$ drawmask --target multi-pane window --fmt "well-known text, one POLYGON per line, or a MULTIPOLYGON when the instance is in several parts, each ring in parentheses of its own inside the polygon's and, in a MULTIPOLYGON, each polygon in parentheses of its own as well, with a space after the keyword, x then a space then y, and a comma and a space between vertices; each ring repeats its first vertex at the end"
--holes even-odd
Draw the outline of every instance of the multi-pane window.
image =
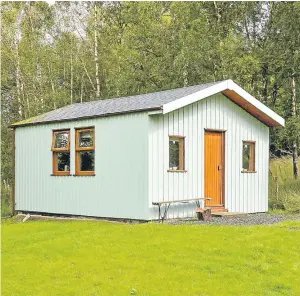
POLYGON ((53 163, 53 175, 69 175, 70 173, 70 130, 56 130, 58 131, 53 131, 52 143, 53 163))
POLYGON ((75 148, 76 150, 76 158, 75 163, 76 171, 76 175, 94 175, 95 173, 95 145, 94 128, 82 128, 80 129, 76 129, 76 144, 75 148))
POLYGON ((243 141, 243 150, 242 155, 243 171, 246 172, 255 172, 255 142, 253 141, 243 141))
POLYGON ((184 157, 184 137, 180 136, 170 136, 169 139, 169 171, 183 171, 185 170, 184 157))

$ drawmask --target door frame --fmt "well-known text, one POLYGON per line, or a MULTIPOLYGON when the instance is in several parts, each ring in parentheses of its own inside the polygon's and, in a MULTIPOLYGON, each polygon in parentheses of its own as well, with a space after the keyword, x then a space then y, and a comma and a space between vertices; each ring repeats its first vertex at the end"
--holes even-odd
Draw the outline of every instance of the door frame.
MULTIPOLYGON (((220 206, 225 207, 225 154, 226 156, 225 152, 226 134, 225 134, 227 130, 223 129, 218 129, 204 128, 204 150, 204 171, 205 169, 205 161, 206 157, 205 152, 205 134, 208 133, 216 133, 221 134, 222 138, 222 146, 221 148, 222 152, 221 156, 222 160, 222 169, 221 188, 221 201, 220 206)), ((204 180, 204 193, 205 191, 205 181, 207 180, 204 180)), ((204 179, 205 177, 205 170, 204 172, 204 179)))

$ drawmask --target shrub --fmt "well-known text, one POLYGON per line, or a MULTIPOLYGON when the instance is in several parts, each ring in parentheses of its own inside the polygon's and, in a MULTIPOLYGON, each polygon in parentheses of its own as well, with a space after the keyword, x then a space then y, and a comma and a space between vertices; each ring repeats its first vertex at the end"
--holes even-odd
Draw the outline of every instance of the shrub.
POLYGON ((300 195, 294 194, 292 192, 284 202, 284 207, 286 211, 294 213, 295 212, 300 212, 300 195))

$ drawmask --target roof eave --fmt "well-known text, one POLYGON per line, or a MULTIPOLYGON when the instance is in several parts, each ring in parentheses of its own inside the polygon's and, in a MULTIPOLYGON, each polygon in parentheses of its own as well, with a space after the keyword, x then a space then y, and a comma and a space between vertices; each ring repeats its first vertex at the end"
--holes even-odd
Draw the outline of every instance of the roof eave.
POLYGON ((280 116, 269 108, 256 99, 251 95, 232 81, 233 80, 226 80, 200 91, 163 105, 163 115, 173 111, 216 94, 221 92, 234 102, 253 116, 269 127, 284 126, 286 121, 280 116))
POLYGON ((228 83, 228 79, 217 84, 204 89, 188 95, 176 100, 163 105, 163 114, 166 114, 188 105, 206 98, 222 91, 227 88, 228 83))
POLYGON ((54 123, 64 122, 77 121, 89 119, 107 117, 127 114, 153 111, 162 109, 162 107, 154 107, 152 108, 148 108, 136 110, 130 110, 122 112, 109 113, 105 114, 91 116, 87 116, 72 118, 65 119, 53 120, 37 122, 33 122, 21 124, 16 123, 9 126, 7 127, 15 129, 19 127, 32 126, 49 124, 54 123))

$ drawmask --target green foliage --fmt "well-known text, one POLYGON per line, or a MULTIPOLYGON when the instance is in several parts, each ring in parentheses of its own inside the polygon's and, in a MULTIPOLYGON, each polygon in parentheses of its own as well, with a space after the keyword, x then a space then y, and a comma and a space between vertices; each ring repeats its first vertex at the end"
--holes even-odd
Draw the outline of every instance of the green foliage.
MULTIPOLYGON (((1 7, 1 101, 2 113, 1 124, 2 180, 12 184, 11 133, 7 128, 11 123, 29 118, 72 103, 96 100, 96 87, 95 36, 98 44, 100 99, 131 95, 197 84, 231 78, 287 120, 286 128, 271 130, 271 143, 272 151, 277 149, 290 150, 291 144, 297 136, 299 148, 299 116, 292 116, 291 77, 295 78, 297 97, 300 92, 300 38, 296 35, 300 30, 300 2, 57 2, 51 6, 44 2, 2 2, 1 7), (99 13, 95 19, 94 10, 96 6, 99 13)), ((300 112, 300 100, 296 97, 296 110, 300 112)))
POLYGON ((2 295, 23 295, 189 295, 299 295, 300 261, 300 223, 296 221, 287 222, 271 226, 217 226, 146 224, 125 224, 94 221, 52 221, 16 223, 7 218, 2 227, 2 295), (205 285, 201 282, 205 278, 205 285))
MULTIPOLYGON (((299 191, 298 189, 298 193, 292 193, 292 188, 290 191, 290 195, 285 199, 284 204, 284 208, 285 208, 287 212, 300 212, 300 189, 299 191)), ((299 189, 299 185, 298 188, 299 189)))
POLYGON ((292 172, 293 171, 292 162, 290 158, 283 158, 281 159, 272 159, 270 163, 270 170, 272 174, 270 178, 269 195, 269 205, 270 209, 282 209, 288 212, 300 212, 300 180, 294 180, 292 172), (278 180, 275 179, 278 178, 278 180))

